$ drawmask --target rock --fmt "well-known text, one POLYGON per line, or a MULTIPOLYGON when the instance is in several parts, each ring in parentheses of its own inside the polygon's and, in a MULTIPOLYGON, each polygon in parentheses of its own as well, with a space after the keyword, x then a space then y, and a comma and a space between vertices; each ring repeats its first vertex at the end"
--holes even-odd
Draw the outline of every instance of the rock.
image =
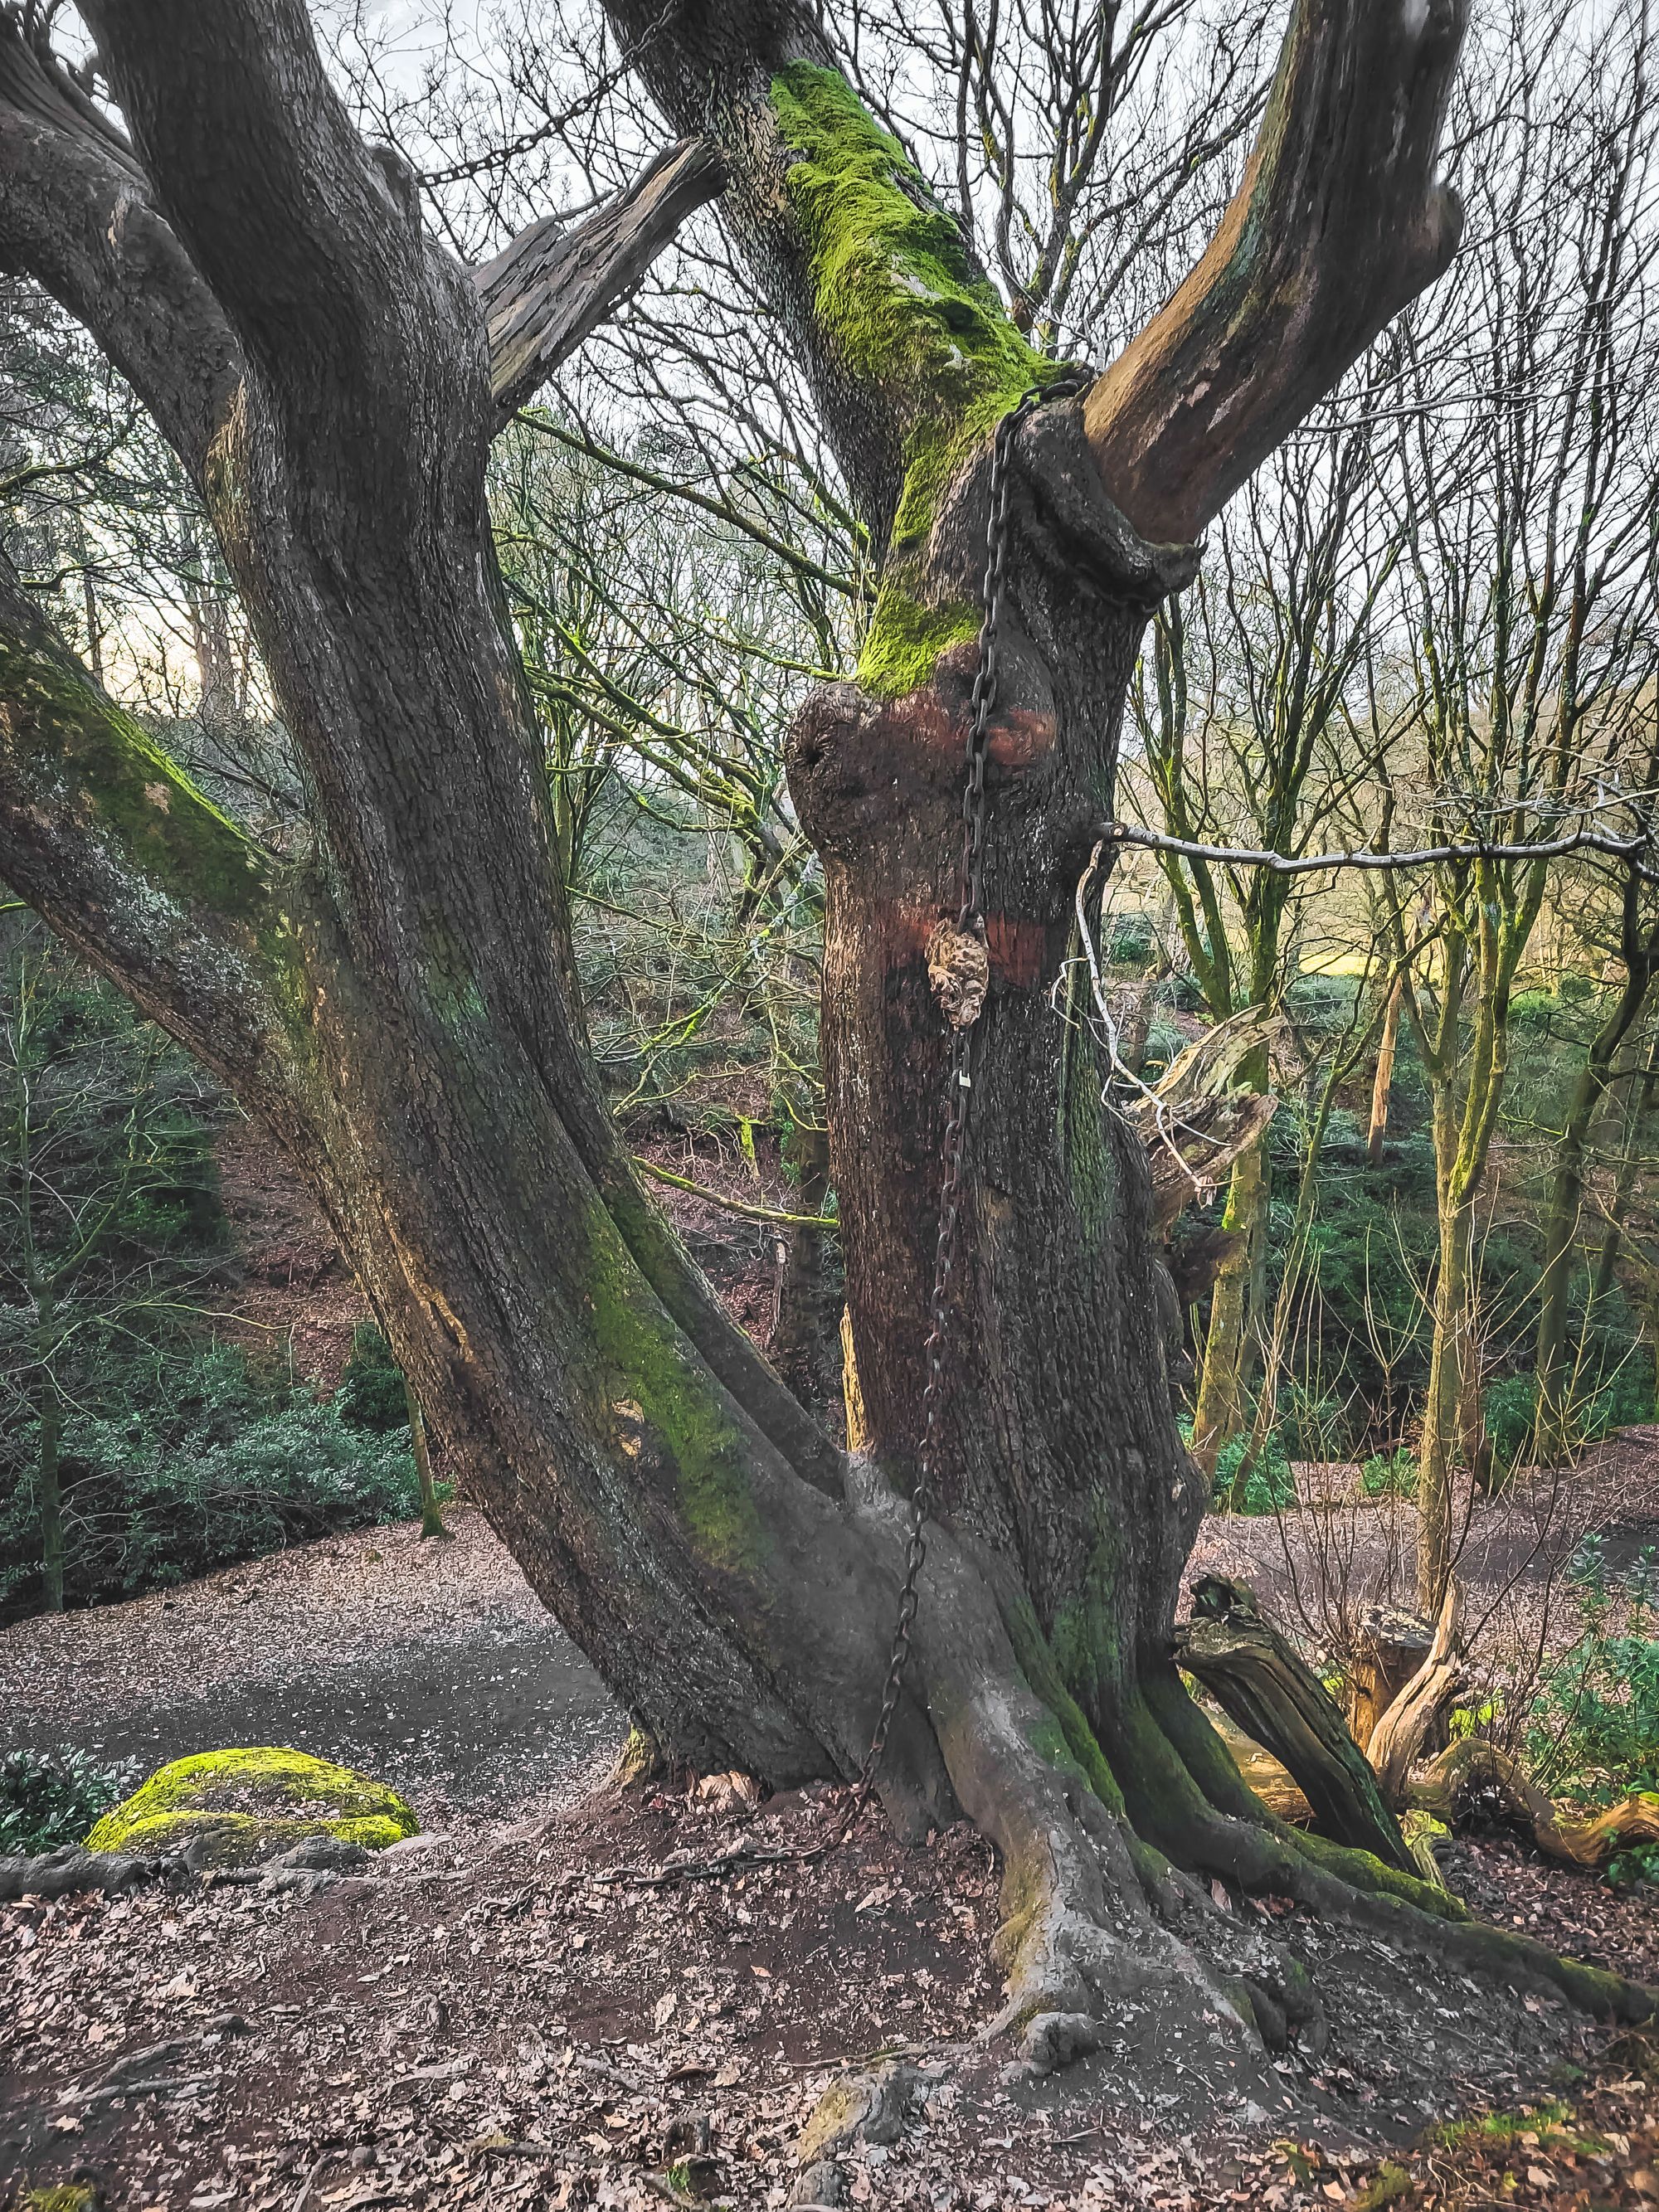
POLYGON ((1024 2036, 1024 2053, 1029 2072, 1040 2075, 1057 2071, 1097 2051, 1100 2044, 1100 2026, 1089 2015, 1079 2013, 1053 2012, 1036 2015, 1028 2022, 1024 2036))
POLYGON ((342 1766, 291 1749, 267 1747, 229 1749, 182 1758, 159 1770, 134 1795, 98 1822, 86 1841, 88 1851, 177 1852, 189 1868, 262 1866, 276 1862, 296 1875, 334 1875, 362 1863, 362 1852, 387 1847, 418 1831, 414 1811, 387 1786, 342 1766))

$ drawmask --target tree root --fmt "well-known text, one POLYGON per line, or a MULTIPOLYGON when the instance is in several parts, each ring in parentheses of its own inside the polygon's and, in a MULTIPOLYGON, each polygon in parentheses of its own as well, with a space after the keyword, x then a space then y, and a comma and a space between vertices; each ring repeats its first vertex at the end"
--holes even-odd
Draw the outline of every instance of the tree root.
POLYGON ((90 1852, 78 1846, 65 1846, 46 1855, 0 1856, 0 1902, 12 1903, 26 1896, 52 1898, 92 1891, 116 1896, 177 1869, 183 1863, 177 1854, 144 1857, 116 1852, 90 1852))
POLYGON ((1532 1837, 1540 1850, 1559 1862, 1587 1869, 1599 1869, 1621 1849, 1659 1843, 1659 1795, 1638 1792, 1591 1820, 1575 1821, 1529 1781, 1515 1761, 1490 1742, 1471 1736, 1451 1745, 1423 1772, 1407 1783, 1406 1793, 1408 1804, 1451 1826, 1471 1800, 1486 1794, 1497 1799, 1506 1816, 1532 1837))

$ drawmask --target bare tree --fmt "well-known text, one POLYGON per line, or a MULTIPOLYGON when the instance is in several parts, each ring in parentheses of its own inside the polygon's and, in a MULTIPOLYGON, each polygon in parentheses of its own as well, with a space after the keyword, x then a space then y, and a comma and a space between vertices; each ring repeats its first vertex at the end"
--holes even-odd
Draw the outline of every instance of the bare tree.
MULTIPOLYGON (((1639 337, 1650 321, 1656 237, 1648 203, 1654 161, 1652 33, 1644 10, 1587 70, 1559 16, 1538 21, 1518 11, 1490 45, 1494 115, 1512 118, 1480 168, 1479 236, 1444 298, 1405 324, 1409 403, 1401 411, 1398 477, 1421 746, 1390 755, 1394 793, 1403 812, 1421 809, 1468 842, 1518 841, 1519 857, 1459 860, 1433 873, 1439 962, 1431 1007, 1408 983, 1405 1000, 1432 1100, 1439 1221, 1431 1370, 1421 1452, 1419 1602, 1436 1616, 1450 1567, 1453 1483, 1460 1461, 1484 1478, 1478 1336, 1470 1273, 1475 1229, 1508 1070, 1509 997, 1549 885, 1551 860, 1526 851, 1631 795, 1628 705, 1648 677, 1654 635, 1656 498, 1639 337)), ((1403 946, 1406 923, 1396 899, 1395 934, 1403 946)))

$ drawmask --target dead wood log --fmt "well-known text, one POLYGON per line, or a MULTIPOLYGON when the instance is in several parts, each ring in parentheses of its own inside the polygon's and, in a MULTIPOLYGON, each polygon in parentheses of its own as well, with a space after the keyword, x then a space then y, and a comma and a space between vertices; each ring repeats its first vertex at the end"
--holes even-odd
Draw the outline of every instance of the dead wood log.
POLYGON ((1203 1577, 1193 1584, 1194 1615, 1177 1638, 1176 1662, 1195 1677, 1237 1724, 1284 1765, 1305 1795, 1319 1831, 1342 1844, 1369 1851, 1404 1873, 1419 1871, 1394 1814, 1379 1792, 1376 1779, 1328 1692, 1281 1634, 1261 1615, 1254 1595, 1243 1585, 1221 1577, 1203 1577))
POLYGON ((1470 1736, 1451 1745, 1406 1785, 1407 1804, 1454 1827, 1484 1798, 1506 1820, 1530 1836, 1542 1851, 1562 1863, 1592 1870, 1600 1869, 1619 1850, 1659 1843, 1659 1795, 1639 1792, 1590 1820, 1575 1820, 1531 1782, 1513 1759, 1486 1740, 1470 1736))
POLYGON ((1184 1209, 1225 1180, 1237 1159, 1257 1140, 1277 1109, 1277 1096, 1238 1085, 1241 1066, 1279 1027, 1260 1007, 1251 1006, 1215 1024, 1177 1057, 1159 1083, 1123 1109, 1146 1146, 1153 1188, 1154 1221, 1158 1236, 1165 1237, 1184 1209))
POLYGON ((1348 1673, 1348 1719, 1357 1743, 1368 1749, 1376 1726, 1391 1704, 1420 1669, 1434 1642, 1434 1627, 1419 1616, 1395 1607, 1373 1603, 1359 1611, 1352 1644, 1348 1673))
POLYGON ((1378 1717, 1365 1749, 1383 1797, 1392 1807, 1401 1805, 1407 1778, 1464 1678, 1465 1668, 1456 1634, 1461 1590, 1455 1577, 1449 1581, 1431 1644, 1419 1667, 1378 1717))

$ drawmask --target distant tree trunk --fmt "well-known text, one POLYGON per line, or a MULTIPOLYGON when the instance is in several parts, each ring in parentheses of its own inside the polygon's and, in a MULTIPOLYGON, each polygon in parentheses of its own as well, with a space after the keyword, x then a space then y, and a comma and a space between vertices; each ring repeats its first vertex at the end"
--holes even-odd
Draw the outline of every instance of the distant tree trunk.
MULTIPOLYGON (((1533 1451, 1538 1464, 1553 1464, 1566 1454, 1573 1441, 1568 1392, 1571 1364, 1569 1350, 1571 1287, 1577 1255, 1586 1191, 1587 1159, 1592 1127, 1609 1087, 1619 1053, 1639 1022, 1659 963, 1659 927, 1643 928, 1641 880, 1629 869, 1625 884, 1621 939, 1626 977, 1619 995, 1593 1038, 1575 1085, 1563 1124, 1543 1223, 1539 1319, 1534 1352, 1535 1423, 1533 1451)), ((1616 1235, 1618 1205, 1608 1234, 1616 1235)))
POLYGON ((40 1532, 42 1583, 45 1610, 62 1613, 65 1603, 67 1542, 62 1487, 61 1454, 64 1410, 54 1381, 49 1376, 40 1407, 36 1455, 36 1506, 40 1532))
POLYGON ((1620 1162, 1589 1292, 1589 1304, 1592 1310, 1608 1296, 1613 1287, 1622 1240, 1622 1224, 1635 1190, 1643 1160, 1641 1151, 1642 1134, 1659 1097, 1659 1037, 1656 1037, 1634 1096, 1626 1111, 1620 1162))
POLYGON ((404 1385, 410 1431, 411 1449, 416 1472, 421 1512, 421 1535, 422 1539, 447 1539, 452 1534, 443 1522, 432 1471, 428 1437, 421 1407, 405 1376, 404 1385))
MULTIPOLYGON (((835 1401, 840 1357, 839 1324, 842 1302, 831 1265, 830 1246, 834 1232, 801 1222, 792 1229, 781 1267, 776 1322, 770 1355, 781 1379, 801 1403, 821 1415, 835 1401)), ((828 1134, 825 1131, 796 1125, 792 1139, 791 1159, 799 1174, 799 1210, 805 1217, 823 1215, 830 1192, 828 1134)))
POLYGON ((1257 1141, 1236 1164, 1230 1180, 1222 1226, 1231 1239, 1215 1282, 1194 1415, 1193 1455, 1206 1474, 1212 1476, 1220 1449, 1250 1425, 1250 1383, 1265 1260, 1266 1231, 1270 1197, 1270 1173, 1264 1139, 1257 1141))
POLYGON ((1390 1110, 1393 1075, 1404 987, 1403 977, 1396 975, 1389 989, 1373 1081, 1367 1148, 1368 1164, 1374 1169, 1382 1164, 1390 1110))

